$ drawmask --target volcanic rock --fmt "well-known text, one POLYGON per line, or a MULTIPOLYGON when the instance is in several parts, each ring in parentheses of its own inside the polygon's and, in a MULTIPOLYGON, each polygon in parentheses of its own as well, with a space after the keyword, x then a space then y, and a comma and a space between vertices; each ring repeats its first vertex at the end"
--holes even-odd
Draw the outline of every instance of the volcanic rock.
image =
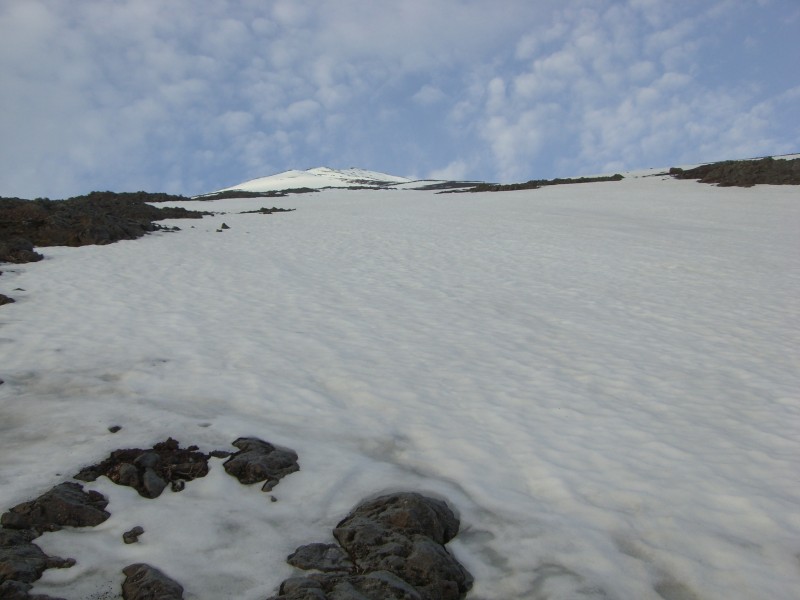
POLYGON ((327 572, 285 580, 274 600, 458 600, 464 598, 472 583, 472 577, 443 546, 457 534, 460 522, 445 502, 415 493, 394 493, 364 502, 339 523, 333 532, 342 549, 338 551, 331 544, 312 544, 301 547, 286 560, 297 568, 318 570, 327 572))
POLYGON ((125 544, 130 544, 138 542, 138 538, 144 533, 144 529, 140 526, 135 526, 130 530, 123 533, 123 540, 125 544))
POLYGON ((56 531, 65 526, 82 527, 98 525, 108 519, 111 514, 104 510, 108 502, 103 495, 95 491, 85 492, 79 483, 66 482, 56 486, 38 498, 15 506, 0 517, 0 523, 3 527, 13 529, 30 529, 39 533, 47 531, 56 531))
POLYGON ((122 585, 122 596, 124 600, 183 600, 183 587, 159 570, 149 565, 142 563, 138 563, 127 566, 122 571, 127 576, 122 585))
POLYGON ((103 474, 116 483, 135 488, 142 497, 149 498, 158 497, 170 482, 175 490, 182 489, 182 482, 205 476, 208 472, 208 455, 197 451, 196 445, 181 450, 177 441, 169 437, 167 440, 154 445, 152 449, 143 449, 135 448, 114 450, 108 458, 97 464, 83 469, 74 477, 82 481, 94 481, 103 474))
POLYGON ((29 595, 28 592, 33 586, 30 584, 14 580, 8 580, 0 583, 0 597, 4 600, 65 600, 62 598, 56 598, 44 595, 29 595))
POLYGON ((800 185, 800 158, 792 159, 780 159, 776 160, 770 157, 754 160, 726 161, 708 164, 685 170, 674 167, 670 169, 669 174, 678 179, 696 179, 703 183, 716 183, 721 187, 731 186, 748 187, 758 184, 785 185, 800 185))
POLYGON ((306 570, 310 569, 314 569, 326 572, 354 572, 354 565, 344 550, 335 544, 314 543, 299 547, 296 551, 287 558, 287 562, 294 567, 306 570))
POLYGON ((34 531, 25 529, 21 530, 0 529, 0 583, 11 581, 30 583, 39 579, 44 571, 49 568, 66 568, 75 565, 75 560, 48 556, 36 545, 31 542, 38 535, 34 531))
POLYGON ((24 263, 40 261, 45 257, 33 250, 33 245, 29 240, 18 237, 11 237, 7 239, 0 240, 0 262, 19 263, 24 263))
POLYGON ((313 575, 288 579, 281 585, 278 598, 282 600, 426 600, 414 587, 386 570, 362 575, 337 576, 329 575, 313 575))
POLYGON ((382 496, 361 504, 334 528, 334 535, 342 546, 350 552, 359 555, 362 551, 362 545, 368 550, 374 546, 374 540, 369 539, 370 534, 390 530, 408 536, 415 534, 426 536, 441 544, 445 544, 458 533, 459 522, 445 502, 416 493, 403 492, 382 496))
POLYGON ((223 465, 227 473, 235 477, 243 484, 250 484, 264 481, 263 490, 270 491, 285 476, 299 470, 297 453, 289 449, 279 448, 268 442, 255 438, 239 438, 231 444, 240 450, 232 455, 223 465))
POLYGON ((87 195, 60 201, 45 199, 27 200, 16 198, 0 198, 0 247, 0 261, 19 263, 41 260, 42 256, 33 251, 33 246, 79 246, 91 244, 106 244, 125 239, 136 239, 148 232, 170 228, 157 225, 154 221, 177 218, 199 218, 212 213, 189 211, 180 207, 158 208, 148 203, 156 202, 188 200, 181 196, 170 196, 165 194, 94 192, 87 195))

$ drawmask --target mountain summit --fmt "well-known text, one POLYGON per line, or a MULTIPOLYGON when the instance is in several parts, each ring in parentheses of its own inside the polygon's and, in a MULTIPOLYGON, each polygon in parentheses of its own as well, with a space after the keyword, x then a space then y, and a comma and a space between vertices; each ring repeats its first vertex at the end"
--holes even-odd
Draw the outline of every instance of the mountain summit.
POLYGON ((319 167, 306 170, 290 170, 273 175, 254 179, 220 190, 214 193, 233 191, 264 192, 284 190, 294 188, 310 188, 314 189, 333 188, 368 187, 387 187, 411 182, 411 179, 379 172, 355 168, 351 168, 339 170, 326 167, 319 167))

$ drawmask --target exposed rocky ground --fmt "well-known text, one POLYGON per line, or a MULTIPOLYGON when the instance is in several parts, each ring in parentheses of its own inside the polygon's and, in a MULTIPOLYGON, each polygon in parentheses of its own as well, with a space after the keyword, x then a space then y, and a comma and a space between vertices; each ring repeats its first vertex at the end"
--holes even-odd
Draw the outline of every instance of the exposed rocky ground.
POLYGON ((749 187, 759 184, 782 185, 800 185, 800 158, 790 159, 774 159, 770 157, 754 160, 725 161, 703 165, 687 170, 675 167, 670 169, 669 174, 678 179, 696 179, 703 183, 715 183, 722 187, 732 186, 749 187))
MULTIPOLYGON (((412 493, 395 493, 359 504, 332 532, 339 544, 311 544, 301 547, 286 560, 295 568, 319 572, 286 580, 274 600, 462 600, 471 586, 472 577, 443 546, 457 534, 460 522, 444 501, 412 493)), ((147 449, 135 448, 114 450, 105 460, 81 470, 75 478, 91 482, 104 475, 117 484, 134 487, 144 499, 158 498, 169 483, 173 492, 184 490, 185 482, 208 474, 208 457, 228 458, 223 465, 226 472, 246 485, 264 482, 262 490, 269 491, 284 477, 299 470, 296 452, 256 438, 239 438, 232 443, 238 452, 219 450, 203 454, 194 445, 182 449, 177 441, 170 438, 147 449)), ((85 490, 81 484, 69 481, 59 484, 35 499, 13 507, 0 516, 0 597, 4 600, 63 600, 29 593, 46 568, 72 568, 75 559, 48 556, 33 541, 44 532, 58 531, 66 527, 93 527, 109 519, 108 500, 98 492, 85 490)), ((152 565, 137 562, 123 568, 122 600, 182 600, 183 586, 152 565)), ((124 544, 136 543, 145 530, 138 525, 122 535, 124 544)))
POLYGON ((108 501, 100 494, 93 491, 85 492, 79 483, 66 482, 56 486, 35 500, 19 504, 0 516, 0 598, 7 600, 29 599, 48 600, 47 596, 32 596, 28 594, 33 582, 40 578, 45 570, 51 568, 68 568, 75 564, 75 560, 48 556, 32 541, 46 531, 57 531, 65 527, 85 527, 99 525, 111 516, 105 509, 108 501))
POLYGON ((256 214, 254 213, 263 214, 271 214, 277 212, 291 212, 297 209, 292 209, 278 208, 273 206, 272 208, 262 207, 258 209, 250 211, 243 211, 238 214, 256 214))
POLYGON ((136 448, 115 450, 108 458, 97 464, 85 468, 75 475, 75 479, 86 482, 91 482, 104 475, 117 484, 132 487, 144 498, 157 498, 170 483, 173 491, 180 491, 188 481, 205 476, 208 472, 208 455, 199 452, 195 445, 182 450, 177 441, 170 438, 165 441, 154 445, 152 449, 142 449, 136 448))
POLYGON ((232 190, 216 192, 193 197, 192 199, 201 201, 216 200, 232 198, 271 198, 286 197, 292 194, 316 193, 320 190, 304 187, 299 188, 291 188, 277 191, 273 190, 262 192, 256 192, 240 190, 232 190))
POLYGON ((620 181, 624 177, 620 174, 616 174, 611 176, 568 178, 559 178, 548 180, 541 179, 531 180, 524 183, 508 184, 492 184, 486 183, 477 185, 466 191, 473 192, 487 192, 510 191, 536 189, 547 186, 571 184, 620 181))
POLYGON ((459 520, 445 502, 416 493, 400 492, 379 497, 360 504, 334 528, 333 534, 338 544, 315 543, 299 547, 287 560, 293 567, 319 572, 288 579, 282 583, 278 595, 269 600, 458 600, 464 598, 472 584, 472 577, 445 548, 445 544, 458 534, 459 520))
POLYGON ((94 192, 87 195, 56 201, 45 199, 27 200, 16 198, 0 198, 0 262, 22 263, 41 260, 42 256, 33 250, 34 246, 79 246, 93 244, 106 244, 121 240, 138 238, 149 232, 165 228, 154 222, 165 219, 190 218, 197 219, 212 213, 192 211, 179 207, 159 208, 147 203, 188 200, 182 196, 172 196, 167 194, 94 192))

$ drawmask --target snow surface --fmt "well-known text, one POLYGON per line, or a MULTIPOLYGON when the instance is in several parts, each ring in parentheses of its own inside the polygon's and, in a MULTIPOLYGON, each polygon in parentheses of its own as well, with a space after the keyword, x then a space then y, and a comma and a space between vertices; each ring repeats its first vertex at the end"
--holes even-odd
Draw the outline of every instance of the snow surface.
POLYGON ((236 214, 264 205, 259 199, 188 203, 200 209, 226 212, 199 222, 173 221, 184 230, 101 247, 44 248, 45 262, 3 267, 0 290, 18 300, 1 308, 0 508, 31 499, 118 447, 147 446, 171 436, 205 450, 226 449, 237 436, 256 436, 297 450, 302 470, 285 478, 270 495, 241 485, 213 461, 210 476, 189 483, 184 491, 149 501, 104 479, 88 486, 109 496, 112 517, 100 527, 47 534, 37 541, 48 553, 77 558, 74 568, 47 571, 34 590, 73 599, 115 597, 125 564, 148 561, 184 584, 187 599, 265 599, 293 570, 283 559, 300 544, 330 540, 330 530, 359 500, 387 490, 413 489, 445 497, 460 514, 463 530, 449 547, 476 578, 470 599, 791 600, 800 591, 800 396, 798 354, 800 198, 796 186, 722 188, 656 176, 506 193, 464 194, 333 190, 272 200, 297 211, 284 214, 236 214), (120 534, 136 524, 145 528, 139 544, 123 545, 120 534))
POLYGON ((264 192, 306 187, 314 189, 331 188, 365 187, 381 185, 405 184, 413 181, 407 178, 391 175, 379 172, 355 168, 337 170, 326 167, 319 167, 302 171, 298 170, 292 170, 265 177, 250 180, 218 191, 218 192, 233 191, 264 192))

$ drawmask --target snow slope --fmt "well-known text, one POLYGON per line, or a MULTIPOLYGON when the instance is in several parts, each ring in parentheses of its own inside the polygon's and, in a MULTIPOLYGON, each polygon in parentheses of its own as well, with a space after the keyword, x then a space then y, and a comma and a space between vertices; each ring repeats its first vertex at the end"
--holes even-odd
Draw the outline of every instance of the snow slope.
POLYGON ((198 223, 173 222, 185 230, 102 247, 44 248, 45 262, 3 268, 0 291, 18 298, 0 312, 0 508, 30 499, 118 447, 148 445, 171 436, 209 452, 247 434, 294 448, 302 470, 284 479, 273 492, 278 501, 225 475, 216 459, 209 476, 153 501, 103 480, 89 486, 110 496, 111 519, 97 528, 47 534, 38 541, 47 552, 78 559, 72 569, 47 571, 34 590, 79 600, 119 591, 123 565, 148 561, 184 584, 187 599, 265 599, 292 570, 283 559, 300 544, 330 539, 330 530, 358 500, 388 489, 412 489, 442 495, 459 511, 463 527, 451 549, 476 578, 470 599, 794 600, 800 587, 800 409, 798 355, 800 197, 795 187, 721 188, 655 176, 494 194, 447 194, 334 190, 273 200, 297 211, 275 215, 237 214, 261 206, 259 199, 197 202, 200 209, 226 212, 198 223), (146 529, 138 545, 122 545, 120 534, 138 524, 146 529))
POLYGON ((323 167, 304 170, 291 170, 265 177, 250 180, 218 191, 223 192, 232 190, 254 192, 278 191, 287 189, 304 187, 314 189, 381 186, 408 183, 412 181, 406 178, 373 171, 355 168, 339 170, 323 167))

